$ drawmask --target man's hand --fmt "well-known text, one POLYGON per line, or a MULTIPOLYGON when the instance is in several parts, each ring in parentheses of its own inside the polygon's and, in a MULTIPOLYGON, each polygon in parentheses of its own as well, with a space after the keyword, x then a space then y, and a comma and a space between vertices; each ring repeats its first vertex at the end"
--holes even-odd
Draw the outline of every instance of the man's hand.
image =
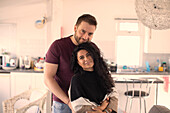
POLYGON ((106 113, 104 112, 99 108, 97 107, 93 108, 95 107, 93 107, 91 108, 95 111, 86 111, 86 113, 106 113))
POLYGON ((105 109, 106 109, 109 103, 109 98, 106 98, 106 100, 104 100, 100 106, 96 107, 92 107, 92 109, 95 111, 88 111, 85 113, 107 113, 102 111, 105 109))
POLYGON ((108 112, 104 111, 103 111, 97 107, 95 108, 92 107, 92 109, 95 111, 86 111, 86 113, 107 113, 107 112, 111 113, 112 111, 112 109, 106 109, 107 111, 108 112))
POLYGON ((72 107, 70 100, 68 104, 67 104, 70 108, 72 112, 72 113, 76 113, 75 112, 72 107))

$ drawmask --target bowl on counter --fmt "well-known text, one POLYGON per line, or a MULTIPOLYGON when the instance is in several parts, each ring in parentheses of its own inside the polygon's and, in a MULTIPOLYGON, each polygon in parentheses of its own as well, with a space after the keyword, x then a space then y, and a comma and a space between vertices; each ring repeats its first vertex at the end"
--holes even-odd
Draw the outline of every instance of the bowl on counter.
POLYGON ((16 66, 2 66, 2 69, 7 70, 11 70, 16 69, 16 66))

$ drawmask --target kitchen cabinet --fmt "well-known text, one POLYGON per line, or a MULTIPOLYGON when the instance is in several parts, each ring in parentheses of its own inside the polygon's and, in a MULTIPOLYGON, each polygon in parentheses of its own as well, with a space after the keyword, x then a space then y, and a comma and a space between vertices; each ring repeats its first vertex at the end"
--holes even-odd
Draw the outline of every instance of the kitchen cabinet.
POLYGON ((148 53, 170 53, 170 46, 169 41, 170 43, 170 36, 169 38, 170 34, 170 29, 168 30, 151 30, 151 31, 148 29, 146 29, 146 33, 145 46, 145 52, 148 53))
POLYGON ((170 95, 170 75, 165 75, 160 77, 164 80, 164 84, 160 84, 159 87, 158 92, 159 90, 158 94, 159 98, 158 99, 158 104, 160 105, 167 106, 165 107, 170 108, 170 97, 169 99, 170 95))
MULTIPOLYGON (((43 76, 44 78, 44 73, 35 73, 19 72, 11 72, 11 97, 12 97, 25 91, 29 89, 34 88, 47 89, 44 83, 43 76)), ((50 108, 51 105, 49 104, 44 105, 46 106, 45 109, 46 113, 50 113, 51 109, 50 110, 51 106, 50 108)), ((50 103, 51 101, 51 94, 52 93, 48 92, 47 101, 45 102, 50 103)))
POLYGON ((2 105, 2 101, 3 101, 11 97, 10 88, 11 90, 10 85, 10 72, 9 74, 5 73, 0 73, 0 85, 1 83, 0 88, 0 93, 1 91, 0 96, 0 113, 4 112, 3 111, 2 105))
POLYGON ((43 73, 32 73, 16 72, 11 72, 11 96, 14 96, 23 92, 29 89, 34 88, 46 88, 43 81, 43 73))

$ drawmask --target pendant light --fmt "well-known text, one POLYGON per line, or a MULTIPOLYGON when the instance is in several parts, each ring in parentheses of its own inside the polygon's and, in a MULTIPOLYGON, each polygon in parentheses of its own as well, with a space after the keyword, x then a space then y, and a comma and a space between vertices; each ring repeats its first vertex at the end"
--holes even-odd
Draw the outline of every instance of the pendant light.
POLYGON ((135 4, 136 8, 136 12, 139 20, 146 26, 152 29, 158 30, 162 30, 169 29, 170 27, 170 0, 136 0, 135 4))

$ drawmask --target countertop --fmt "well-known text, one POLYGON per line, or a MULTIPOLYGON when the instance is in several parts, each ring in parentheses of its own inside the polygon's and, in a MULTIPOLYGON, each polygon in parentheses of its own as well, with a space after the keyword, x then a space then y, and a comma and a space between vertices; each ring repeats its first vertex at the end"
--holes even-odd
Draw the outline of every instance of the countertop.
MULTIPOLYGON (((113 75, 170 75, 170 72, 123 72, 119 73, 115 72, 110 73, 113 75)), ((6 73, 15 72, 19 72, 34 73, 43 73, 43 71, 36 71, 33 69, 21 69, 7 70, 0 69, 0 73, 6 73)))
POLYGON ((113 72, 110 74, 114 75, 170 75, 170 72, 154 72, 150 71, 152 72, 119 72, 121 73, 113 72))
POLYGON ((43 71, 36 71, 33 69, 20 69, 6 70, 0 69, 0 73, 7 73, 16 72, 20 72, 33 73, 43 73, 43 71))

